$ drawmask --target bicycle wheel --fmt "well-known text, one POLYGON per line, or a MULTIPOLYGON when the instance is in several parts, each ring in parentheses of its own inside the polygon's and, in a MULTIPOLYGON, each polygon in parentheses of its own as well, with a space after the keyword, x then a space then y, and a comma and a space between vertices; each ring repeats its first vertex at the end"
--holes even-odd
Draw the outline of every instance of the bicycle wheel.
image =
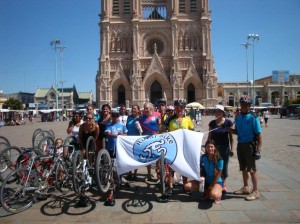
POLYGON ((5 137, 4 136, 0 136, 0 142, 3 142, 9 145, 10 145, 10 144, 9 140, 5 137))
POLYGON ((29 169, 25 169, 21 168, 9 174, 2 184, 0 195, 1 204, 4 209, 9 212, 14 213, 18 213, 23 211, 30 207, 33 203, 35 198, 36 185, 38 182, 38 176, 36 170, 32 170, 29 174, 29 169))
POLYGON ((32 139, 32 145, 34 148, 34 141, 36 136, 39 132, 43 131, 43 130, 39 128, 37 129, 33 132, 32 139))
POLYGON ((95 140, 93 136, 89 136, 91 137, 88 137, 86 144, 86 153, 87 163, 89 168, 94 168, 96 159, 96 144, 95 140))
POLYGON ((33 147, 37 148, 42 139, 47 136, 52 136, 51 133, 50 133, 47 131, 42 131, 38 132, 35 136, 33 143, 33 147))
POLYGON ((116 191, 116 192, 120 190, 121 186, 122 182, 121 184, 121 179, 117 172, 116 167, 114 166, 112 166, 112 174, 113 178, 111 179, 113 179, 114 191, 116 191))
POLYGON ((44 153, 50 152, 49 151, 50 148, 54 148, 55 146, 55 142, 54 138, 50 135, 48 136, 46 136, 41 139, 37 147, 39 151, 40 150, 43 154, 44 153))
POLYGON ((8 146, 8 144, 4 142, 0 142, 0 153, 4 150, 10 146, 9 144, 8 146))
POLYGON ((0 136, 0 152, 6 148, 6 147, 10 146, 10 143, 8 139, 3 136, 0 136))
POLYGON ((77 194, 81 192, 82 185, 84 184, 84 177, 83 170, 84 172, 83 161, 83 155, 81 151, 76 151, 76 152, 73 157, 72 168, 72 172, 73 188, 75 192, 77 194))
POLYGON ((165 193, 165 181, 166 173, 164 161, 164 154, 162 151, 160 159, 160 165, 159 172, 161 188, 161 194, 164 195, 165 193))
POLYGON ((64 194, 68 193, 72 188, 72 183, 71 176, 69 175, 67 167, 66 167, 62 161, 60 161, 56 164, 55 177, 55 185, 58 190, 64 194))
POLYGON ((95 171, 96 181, 99 188, 102 193, 106 193, 109 190, 110 186, 110 180, 112 167, 112 163, 109 152, 105 149, 101 149, 98 154, 97 159, 95 165, 95 171))
POLYGON ((0 153, 0 180, 2 181, 12 172, 16 170, 17 166, 17 161, 19 157, 23 152, 19 147, 13 146, 11 146, 7 148, 0 153))
POLYGON ((51 129, 48 130, 48 131, 55 140, 55 134, 53 130, 51 129))

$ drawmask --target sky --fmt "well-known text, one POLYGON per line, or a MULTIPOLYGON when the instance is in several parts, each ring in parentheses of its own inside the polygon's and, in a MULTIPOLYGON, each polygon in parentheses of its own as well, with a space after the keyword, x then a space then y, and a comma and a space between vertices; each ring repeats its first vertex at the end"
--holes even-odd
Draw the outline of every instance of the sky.
MULTIPOLYGON (((38 86, 42 88, 50 88, 56 81, 59 88, 63 80, 63 86, 67 88, 75 85, 78 92, 87 92, 92 90, 95 95, 95 80, 98 69, 98 60, 100 53, 100 30, 99 26, 100 0, 0 0, 0 89, 4 94, 22 92, 35 93, 38 86), (63 60, 60 59, 61 53, 57 48, 57 74, 55 68, 55 50, 51 47, 50 42, 56 39, 61 40, 61 45, 66 47, 63 52, 63 60), (63 69, 61 69, 61 62, 63 62, 63 69)), ((248 34, 259 34, 259 39, 254 46, 254 80, 271 75, 273 70, 287 70, 292 74, 300 74, 300 28, 300 0, 209 0, 212 22, 211 27, 212 49, 216 70, 218 77, 218 82, 241 82, 247 80, 246 49, 241 43, 246 43, 248 34)), ((248 79, 253 81, 253 46, 249 46, 248 51, 248 79)))

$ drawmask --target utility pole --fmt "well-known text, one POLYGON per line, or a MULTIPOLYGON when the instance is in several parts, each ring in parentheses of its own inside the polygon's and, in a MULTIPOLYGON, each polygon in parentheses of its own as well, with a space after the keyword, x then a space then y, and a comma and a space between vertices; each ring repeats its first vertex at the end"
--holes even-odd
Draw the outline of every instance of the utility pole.
POLYGON ((57 82, 57 49, 56 51, 57 47, 61 42, 59 39, 55 39, 50 42, 50 46, 55 50, 55 82, 54 86, 56 91, 56 117, 56 121, 58 118, 58 97, 57 82))
POLYGON ((245 47, 246 51, 246 70, 247 82, 246 80, 247 84, 247 95, 249 95, 249 86, 248 71, 248 49, 249 45, 253 45, 252 44, 247 42, 248 43, 244 43, 240 44, 243 45, 245 47))
POLYGON ((61 45, 57 47, 60 49, 61 57, 61 82, 60 80, 62 91, 62 112, 64 109, 64 97, 63 93, 64 95, 63 88, 63 82, 64 84, 65 80, 63 80, 63 52, 66 47, 67 46, 61 46, 61 45))

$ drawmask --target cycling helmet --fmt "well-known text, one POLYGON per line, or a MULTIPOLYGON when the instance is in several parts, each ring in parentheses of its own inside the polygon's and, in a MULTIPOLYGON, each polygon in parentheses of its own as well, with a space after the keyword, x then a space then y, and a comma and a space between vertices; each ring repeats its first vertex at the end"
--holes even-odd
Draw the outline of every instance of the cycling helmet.
POLYGON ((159 98, 161 99, 158 99, 157 104, 158 105, 162 103, 166 105, 167 99, 163 98, 159 98))
POLYGON ((252 104, 252 99, 247 95, 243 95, 240 99, 240 103, 248 104, 252 104))
POLYGON ((181 106, 185 107, 186 105, 187 104, 185 99, 178 99, 180 100, 177 100, 174 102, 174 106, 181 106))

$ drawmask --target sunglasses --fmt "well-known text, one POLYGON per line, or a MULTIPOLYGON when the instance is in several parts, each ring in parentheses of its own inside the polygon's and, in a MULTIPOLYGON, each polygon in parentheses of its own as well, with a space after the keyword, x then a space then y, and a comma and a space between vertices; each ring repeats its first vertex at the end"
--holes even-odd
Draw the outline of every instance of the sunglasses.
POLYGON ((94 118, 88 117, 87 116, 87 120, 92 120, 94 118))

